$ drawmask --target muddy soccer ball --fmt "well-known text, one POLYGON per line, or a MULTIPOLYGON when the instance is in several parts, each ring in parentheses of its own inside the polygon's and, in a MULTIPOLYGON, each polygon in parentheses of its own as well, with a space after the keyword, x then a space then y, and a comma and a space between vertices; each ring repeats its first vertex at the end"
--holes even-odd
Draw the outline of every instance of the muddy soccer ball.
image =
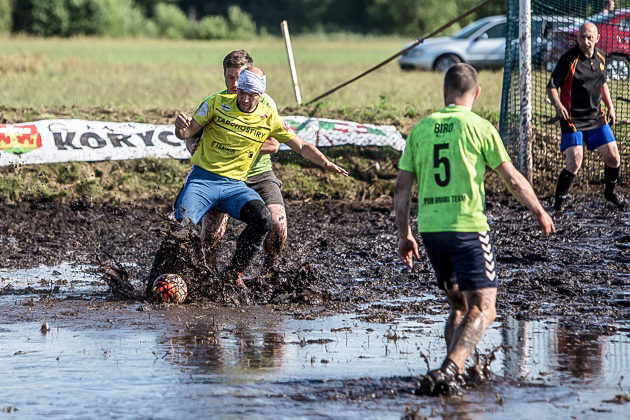
POLYGON ((177 303, 175 304, 183 303, 187 296, 187 285, 181 276, 177 274, 163 274, 154 281, 152 289, 152 299, 154 303, 177 303))

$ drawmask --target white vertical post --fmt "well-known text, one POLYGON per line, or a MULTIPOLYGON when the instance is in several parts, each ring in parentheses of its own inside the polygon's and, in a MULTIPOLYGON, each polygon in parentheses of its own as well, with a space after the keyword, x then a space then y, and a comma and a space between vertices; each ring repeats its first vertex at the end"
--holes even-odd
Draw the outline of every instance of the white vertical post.
POLYGON ((531 56, 531 4, 530 0, 519 0, 519 69, 520 91, 520 106, 519 151, 519 169, 523 175, 527 178, 530 183, 532 182, 532 117, 531 94, 532 87, 531 56))
POLYGON ((299 106, 302 102, 298 81, 297 74, 294 61, 291 43, 289 33, 287 21, 286 20, 281 22, 281 27, 285 43, 289 64, 290 70, 296 101, 299 106))

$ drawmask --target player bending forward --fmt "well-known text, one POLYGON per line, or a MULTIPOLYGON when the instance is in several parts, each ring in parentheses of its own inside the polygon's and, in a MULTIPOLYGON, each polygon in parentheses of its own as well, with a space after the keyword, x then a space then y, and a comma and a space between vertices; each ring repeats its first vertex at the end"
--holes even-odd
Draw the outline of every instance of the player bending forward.
POLYGON ((486 165, 497 172, 515 197, 533 212, 545 235, 555 231, 553 221, 542 207, 529 183, 513 166, 498 133, 492 124, 470 111, 481 90, 474 67, 463 63, 452 66, 445 75, 443 92, 446 106, 418 123, 408 137, 399 164, 399 172, 395 188, 394 203, 399 240, 398 257, 411 269, 413 265, 413 257, 419 258, 418 245, 409 226, 410 194, 414 179, 418 184, 418 226, 427 254, 436 274, 438 286, 446 292, 451 311, 444 330, 447 354, 440 368, 429 372, 423 382, 421 392, 432 395, 457 393, 462 384, 465 362, 495 318, 497 283, 496 258, 484 209, 485 202, 484 177, 486 165))
POLYGON ((248 224, 237 239, 237 246, 230 264, 221 274, 222 280, 244 288, 242 274, 260 249, 264 239, 272 224, 271 214, 259 194, 244 183, 249 169, 256 159, 265 140, 270 137, 286 144, 295 152, 331 172, 347 176, 347 171, 331 162, 315 147, 305 142, 290 129, 274 109, 258 100, 266 89, 266 77, 260 68, 249 67, 239 72, 237 94, 217 94, 204 101, 192 118, 180 113, 175 120, 175 135, 181 139, 188 139, 203 129, 201 140, 192 158, 193 167, 176 201, 175 218, 180 221, 185 216, 197 225, 208 210, 217 207, 231 216, 248 224))

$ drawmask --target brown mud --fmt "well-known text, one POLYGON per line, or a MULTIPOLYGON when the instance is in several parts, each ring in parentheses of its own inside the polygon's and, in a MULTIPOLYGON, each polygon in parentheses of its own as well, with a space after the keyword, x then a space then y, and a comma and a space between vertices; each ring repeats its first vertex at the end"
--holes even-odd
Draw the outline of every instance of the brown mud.
MULTIPOLYGON (((250 305, 276 305, 278 309, 304 317, 337 312, 359 311, 365 320, 386 322, 401 314, 431 314, 435 306, 414 298, 421 297, 442 305, 429 263, 424 253, 410 272, 397 261, 394 216, 389 201, 352 203, 327 201, 323 202, 288 202, 287 207, 289 239, 273 273, 260 276, 260 258, 245 275, 250 305), (389 305, 383 302, 409 297, 409 303, 389 305)), ((500 282, 497 313, 523 319, 558 317, 565 322, 606 330, 614 320, 630 319, 630 224, 629 213, 616 210, 599 196, 576 196, 568 205, 565 213, 554 217, 559 232, 549 238, 542 238, 535 222, 527 210, 510 198, 488 196, 488 213, 496 249, 500 282)), ((108 297, 114 301, 124 299, 141 300, 154 256, 169 228, 165 208, 141 205, 107 205, 78 200, 67 204, 55 202, 22 202, 15 204, 0 204, 0 243, 1 251, 0 268, 12 269, 69 263, 123 267, 134 288, 108 297)), ((190 291, 189 301, 235 306, 245 303, 233 298, 236 291, 219 284, 214 275, 195 262, 200 261, 191 246, 187 258, 179 262, 190 291)), ((243 225, 232 220, 219 251, 219 267, 226 265, 235 245, 235 240, 243 225)), ((12 294, 12 288, 7 285, 0 294, 12 294)))

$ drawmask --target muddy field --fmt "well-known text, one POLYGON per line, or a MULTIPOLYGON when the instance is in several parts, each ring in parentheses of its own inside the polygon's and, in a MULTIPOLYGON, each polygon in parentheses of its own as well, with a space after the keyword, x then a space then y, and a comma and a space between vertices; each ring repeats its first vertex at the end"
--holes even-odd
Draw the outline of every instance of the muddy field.
MULTIPOLYGON (((548 238, 541 238, 536 224, 528 212, 513 199, 489 196, 488 212, 496 248, 500 279, 498 310, 526 320, 559 315, 572 322, 583 323, 595 320, 604 327, 606 321, 630 318, 630 301, 627 294, 630 281, 630 223, 628 213, 615 210, 600 197, 583 196, 574 198, 564 214, 554 216, 558 232, 548 238)), ((245 275, 255 304, 307 304, 311 313, 323 305, 326 311, 356 310, 361 304, 404 297, 438 294, 427 258, 423 255, 410 272, 397 261, 394 216, 389 202, 351 203, 328 202, 290 202, 287 207, 289 237, 276 271, 264 279, 259 276, 260 260, 245 275), (262 282, 275 289, 269 293, 254 293, 262 282), (299 284, 302 290, 289 286, 299 284)), ((155 206, 105 205, 76 201, 68 204, 37 202, 0 205, 0 245, 2 249, 0 268, 11 269, 58 264, 62 262, 87 265, 122 265, 128 271, 131 282, 141 295, 154 256, 167 230, 166 207, 155 206)), ((219 252, 219 267, 227 262, 242 224, 232 220, 219 252)), ((373 312, 365 316, 387 319, 389 312, 423 313, 423 306, 384 309, 381 314, 373 312)), ((0 293, 10 294, 12 288, 8 285, 0 293)), ((200 296, 197 301, 208 301, 200 296)))
MULTIPOLYGON (((279 392, 293 402, 349 401, 360 404, 345 414, 362 417, 365 401, 377 399, 376 408, 391 417, 465 414, 470 404, 481 404, 486 412, 493 412, 516 388, 539 387, 512 370, 486 390, 454 405, 418 403, 413 394, 416 375, 427 370, 420 354, 429 354, 428 361, 436 365, 442 356, 440 330, 446 309, 424 254, 410 272, 397 261, 394 217, 390 201, 354 203, 323 201, 287 202, 289 239, 275 272, 261 277, 259 259, 244 277, 249 289, 250 305, 195 293, 194 283, 187 303, 178 307, 154 305, 141 300, 153 258, 168 228, 165 205, 102 205, 80 200, 65 204, 54 202, 27 202, 0 205, 0 300, 1 335, 12 336, 11 325, 39 325, 44 321, 88 336, 98 330, 99 338, 123 343, 124 331, 162 331, 161 346, 173 363, 205 371, 210 353, 197 354, 200 337, 223 332, 236 340, 238 359, 256 360, 257 368, 277 368, 275 358, 289 348, 325 347, 324 356, 309 354, 311 366, 327 367, 330 343, 340 342, 339 335, 357 334, 360 325, 366 335, 381 333, 387 348, 396 348, 408 375, 385 364, 382 368, 395 376, 369 375, 360 370, 349 378, 337 371, 332 375, 296 382, 279 392), (120 267, 127 273, 133 290, 113 295, 109 289, 60 293, 73 279, 54 280, 60 273, 53 271, 51 281, 24 288, 12 286, 12 270, 67 264, 85 268, 84 275, 100 281, 104 267, 120 267), (245 323, 263 338, 253 359, 247 355, 247 338, 237 326, 221 330, 220 325, 240 325, 245 323), (436 343, 428 353, 421 339, 410 341, 412 335, 427 337, 424 329, 431 329, 436 343), (318 336, 304 326, 311 322, 327 325, 318 336), (413 349, 399 350, 400 342, 413 349), (391 329, 410 323, 406 330, 391 329)), ((496 344, 506 347, 505 338, 514 332, 516 344, 523 339, 523 325, 538 325, 542 331, 558 333, 558 346, 576 347, 573 363, 582 363, 583 353, 599 347, 603 337, 626 337, 621 351, 625 356, 621 372, 628 370, 627 361, 630 312, 630 213, 617 211, 598 196, 575 196, 563 214, 554 217, 558 233, 542 239, 533 218, 514 200, 489 193, 488 212, 496 249, 500 280, 497 324, 509 332, 503 340, 488 338, 482 349, 488 354, 496 344)), ((619 413, 608 406, 626 403, 629 397, 621 375, 617 394, 596 395, 596 403, 560 408, 560 413, 619 413)), ((226 264, 242 225, 231 221, 219 254, 219 266, 226 264)), ((268 398, 281 398, 268 387, 262 390, 268 398)), ((552 389, 560 400, 576 396, 552 389)), ((286 413, 309 416, 308 407, 300 410, 286 413)), ((230 408, 222 411, 223 415, 244 415, 230 408)), ((254 412, 264 416, 274 412, 260 407, 254 412)), ((157 418, 161 415, 147 407, 144 414, 157 418)), ((535 399, 527 404, 546 414, 535 399)), ((3 411, 12 411, 11 401, 5 401, 3 411)), ((13 347, 0 344, 0 360, 4 349, 13 347)), ((18 347, 13 356, 28 352, 18 347)), ((330 405, 313 413, 328 412, 330 405)), ((578 367, 576 377, 585 374, 578 367)), ((364 342, 357 351, 366 351, 364 342)), ((508 414, 521 410, 517 405, 508 414)), ((34 413, 47 413, 45 407, 34 413)), ((262 407, 272 403, 265 399, 262 407)))

